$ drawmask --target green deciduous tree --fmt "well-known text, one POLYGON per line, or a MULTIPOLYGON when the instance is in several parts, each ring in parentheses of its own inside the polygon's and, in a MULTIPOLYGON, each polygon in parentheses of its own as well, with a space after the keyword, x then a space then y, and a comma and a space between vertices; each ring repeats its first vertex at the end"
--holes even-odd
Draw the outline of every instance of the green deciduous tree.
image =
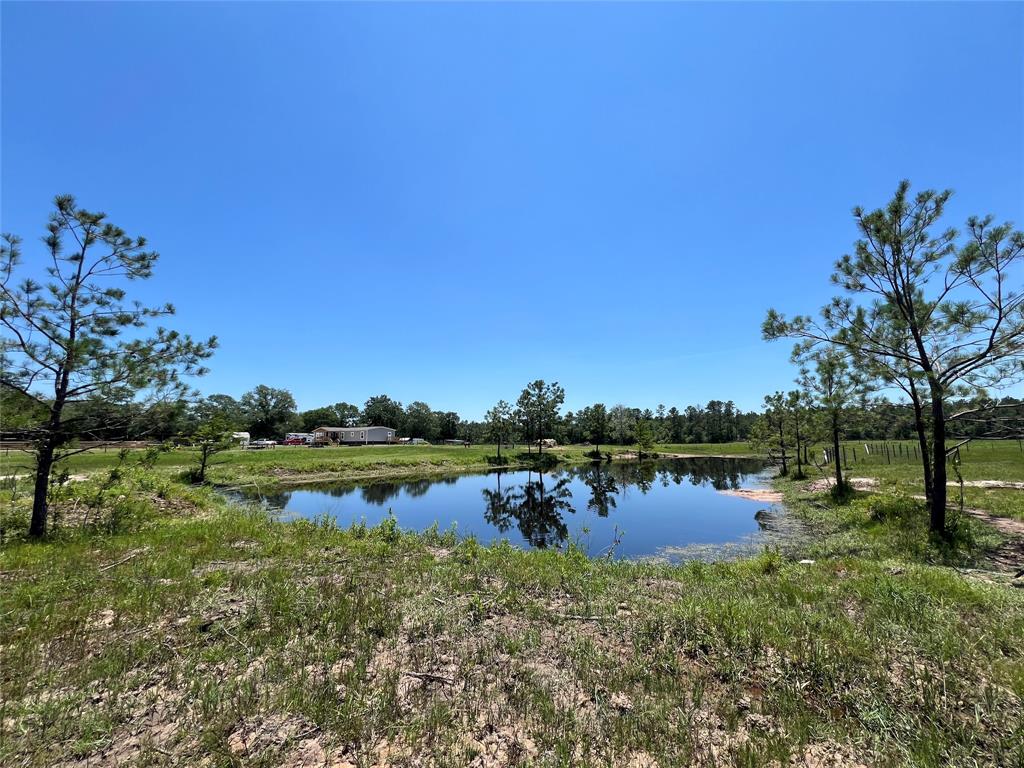
POLYGON ((330 406, 324 406, 301 412, 299 416, 300 431, 308 433, 321 426, 346 426, 338 422, 336 407, 330 406))
POLYGON ((439 420, 438 416, 427 403, 420 401, 415 401, 407 406, 405 411, 403 431, 406 436, 414 438, 421 438, 430 441, 437 439, 439 432, 439 420))
POLYGON ((335 426, 350 427, 358 425, 361 414, 359 406, 343 401, 334 404, 333 408, 335 413, 335 426))
POLYGON ((45 415, 31 431, 35 440, 35 482, 30 533, 34 538, 45 535, 50 474, 55 462, 70 454, 63 450, 74 436, 64 418, 69 404, 95 398, 121 403, 150 403, 164 400, 175 401, 189 391, 182 377, 204 374, 203 364, 217 344, 214 337, 202 342, 158 326, 148 337, 144 330, 151 321, 175 313, 172 304, 149 308, 137 301, 128 301, 126 288, 132 281, 150 278, 159 254, 147 249, 144 237, 133 238, 106 220, 106 214, 82 210, 72 196, 58 196, 47 228, 45 265, 23 265, 19 237, 5 233, 0 254, 0 383, 36 401, 45 415))
POLYGON ((403 427, 404 411, 402 404, 382 394, 369 398, 366 402, 363 409, 362 418, 367 426, 383 426, 398 430, 403 427))
POLYGON ((462 421, 458 413, 450 411, 444 412, 436 412, 439 428, 439 436, 444 440, 459 438, 462 421))
POLYGON ((215 420, 221 420, 225 422, 234 430, 242 430, 246 425, 246 420, 244 408, 235 398, 225 394, 212 394, 196 402, 192 409, 192 415, 197 423, 203 423, 215 420))
POLYGON ((253 390, 244 394, 240 401, 246 420, 248 433, 255 438, 278 438, 299 425, 299 421, 294 398, 288 390, 258 384, 253 390))

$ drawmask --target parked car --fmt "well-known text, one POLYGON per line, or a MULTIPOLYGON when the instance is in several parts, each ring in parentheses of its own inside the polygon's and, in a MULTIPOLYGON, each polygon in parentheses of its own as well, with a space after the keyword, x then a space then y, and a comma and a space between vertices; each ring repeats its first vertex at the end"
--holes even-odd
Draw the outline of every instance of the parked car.
POLYGON ((259 440, 251 441, 248 446, 251 449, 257 449, 272 448, 277 445, 277 441, 266 439, 261 439, 259 440))

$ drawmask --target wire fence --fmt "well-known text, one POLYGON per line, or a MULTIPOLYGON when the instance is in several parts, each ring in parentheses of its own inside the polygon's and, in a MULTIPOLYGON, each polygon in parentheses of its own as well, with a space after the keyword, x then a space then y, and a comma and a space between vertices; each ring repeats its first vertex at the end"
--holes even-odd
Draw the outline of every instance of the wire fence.
MULTIPOLYGON (((142 449, 160 445, 157 441, 79 441, 74 444, 75 449, 82 449, 116 452, 122 449, 142 449)), ((0 442, 0 451, 5 457, 12 452, 21 452, 33 449, 36 444, 31 441, 13 441, 5 440, 0 442)))
MULTIPOLYGON (((901 463, 919 463, 921 459, 920 446, 916 441, 880 441, 853 442, 849 441, 840 445, 840 457, 844 467, 860 465, 889 465, 901 463)), ((992 456, 1008 448, 1014 448, 1024 456, 1024 439, 988 439, 980 438, 967 441, 950 441, 947 445, 947 451, 958 447, 962 458, 968 458, 972 453, 976 456, 992 456)), ((813 458, 826 464, 832 464, 835 458, 833 448, 828 447, 822 448, 805 449, 803 458, 809 462, 813 451, 813 458)))

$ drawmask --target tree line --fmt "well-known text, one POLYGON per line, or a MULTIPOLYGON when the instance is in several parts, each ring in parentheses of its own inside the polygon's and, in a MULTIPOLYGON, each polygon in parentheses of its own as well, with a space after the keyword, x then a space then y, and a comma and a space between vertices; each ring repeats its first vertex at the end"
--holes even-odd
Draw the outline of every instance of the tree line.
MULTIPOLYGON (((491 440, 488 422, 464 419, 457 412, 435 410, 420 400, 406 405, 385 395, 372 396, 361 406, 346 402, 299 411, 289 390, 260 385, 237 398, 221 393, 189 400, 120 402, 95 398, 66 404, 63 416, 68 434, 79 440, 167 440, 194 433, 203 423, 218 420, 232 431, 247 431, 254 438, 280 438, 289 432, 309 432, 320 426, 350 426, 373 424, 395 428, 400 435, 435 441, 461 439, 476 443, 491 440)), ((654 443, 668 444, 745 442, 755 438, 757 420, 775 407, 767 404, 757 411, 742 411, 731 401, 711 400, 706 405, 644 409, 617 404, 609 408, 600 403, 554 415, 548 436, 560 444, 598 443, 613 445, 635 445, 637 425, 650 429, 654 443)), ((851 404, 842 411, 843 437, 853 440, 905 440, 916 436, 913 410, 910 404, 878 397, 851 404)), ((31 439, 45 410, 35 401, 0 383, 0 412, 4 413, 3 434, 6 439, 31 439)), ((996 414, 985 410, 983 401, 956 400, 951 403, 956 410, 979 408, 978 417, 962 423, 956 435, 989 437, 1011 413, 996 414)), ((508 435, 526 441, 527 428, 520 421, 508 435)), ((1017 404, 1024 411, 1024 401, 1006 398, 1003 405, 1017 404)))
MULTIPOLYGON (((370 424, 391 427, 401 435, 435 441, 458 438, 477 443, 489 439, 488 422, 465 419, 456 412, 436 410, 421 400, 406 405, 384 394, 371 397, 361 405, 344 402, 300 411, 290 390, 260 384, 238 398, 223 393, 198 398, 156 402, 119 402, 97 398, 67 403, 64 414, 67 432, 78 440, 165 440, 192 433, 202 424, 216 419, 232 430, 249 432, 253 438, 280 438, 289 432, 310 432, 318 426, 352 426, 370 424)), ((560 405, 545 422, 545 435, 562 444, 578 444, 593 440, 594 415, 604 409, 609 423, 599 436, 602 444, 633 445, 638 424, 649 425, 656 443, 717 443, 747 440, 758 413, 739 410, 732 401, 713 400, 704 405, 691 405, 682 409, 660 405, 655 409, 642 409, 619 404, 606 408, 602 403, 562 414, 560 405)), ((0 406, 5 406, 4 435, 9 438, 30 437, 43 412, 38 403, 9 388, 0 386, 0 406)), ((516 423, 515 435, 521 442, 536 430, 521 418, 516 423)), ((530 411, 526 399, 519 407, 525 413, 530 411)))

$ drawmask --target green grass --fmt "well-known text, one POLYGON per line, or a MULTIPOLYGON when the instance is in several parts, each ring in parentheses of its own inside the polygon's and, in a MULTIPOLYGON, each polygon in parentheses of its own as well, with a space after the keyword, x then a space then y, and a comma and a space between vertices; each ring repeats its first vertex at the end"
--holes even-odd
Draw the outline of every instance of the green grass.
MULTIPOLYGON (((902 444, 903 454, 893 456, 891 450, 889 460, 882 454, 865 457, 862 443, 846 443, 848 462, 845 466, 846 474, 851 477, 876 478, 879 482, 879 490, 911 495, 924 493, 922 469, 919 460, 913 456, 912 449, 915 444, 910 442, 890 442, 890 447, 902 444), (852 448, 856 445, 858 449, 858 461, 853 460, 852 448)), ((961 449, 960 471, 965 481, 993 480, 1011 482, 1024 482, 1024 454, 1018 441, 979 441, 961 449)), ((967 487, 963 490, 965 507, 981 509, 997 515, 1024 519, 1024 491, 1017 489, 987 489, 967 487)), ((950 485, 948 490, 950 504, 959 503, 959 489, 950 485)), ((949 482, 956 482, 956 476, 951 461, 947 468, 949 482)))
MULTIPOLYGON (((318 448, 282 446, 263 450, 234 450, 215 455, 209 474, 210 481, 221 484, 237 484, 257 482, 265 486, 314 480, 353 480, 488 469, 497 463, 496 445, 474 445, 469 447, 455 446, 361 446, 318 448)), ((93 450, 72 456, 60 465, 72 474, 103 471, 117 465, 118 450, 93 450)), ((655 448, 659 453, 683 453, 695 455, 754 455, 748 443, 697 445, 662 445, 655 448)), ((196 452, 186 448, 177 448, 160 454, 155 467, 170 469, 184 469, 196 463, 196 452)), ((0 454, 0 475, 30 472, 31 463, 26 453, 0 454)), ((547 453, 566 463, 588 462, 592 446, 561 446, 547 453)), ((502 451, 503 464, 510 467, 525 466, 538 456, 535 449, 531 456, 522 446, 502 451)), ((621 455, 635 450, 634 446, 601 446, 602 454, 621 455)))
MULTIPOLYGON (((998 479, 1013 481, 1024 481, 1024 452, 1016 440, 1000 441, 977 441, 961 448, 961 465, 965 480, 998 479)), ((921 483, 921 461, 912 453, 917 443, 909 441, 890 441, 889 448, 902 447, 902 454, 894 454, 892 449, 888 458, 881 453, 865 456, 862 442, 844 442, 848 466, 852 475, 874 476, 892 480, 911 480, 921 483), (858 449, 857 460, 853 458, 853 447, 858 449)), ((951 440, 948 447, 955 445, 951 440)))
POLYGON ((877 492, 858 492, 841 504, 828 497, 828 493, 808 491, 808 483, 779 478, 774 486, 783 492, 787 509, 812 527, 814 533, 807 542, 802 542, 803 553, 812 558, 831 558, 855 556, 875 561, 896 560, 961 567, 987 567, 989 555, 999 547, 1005 538, 988 524, 966 515, 962 517, 952 511, 948 523, 952 535, 947 539, 930 536, 928 528, 928 512, 924 501, 905 494, 888 490, 877 492))
POLYGON ((89 759, 95 764, 270 766, 322 751, 340 763, 462 766, 487 754, 499 765, 783 764, 804 758, 885 765, 1012 765, 1024 760, 1020 718, 1024 687, 1024 592, 966 579, 951 569, 910 562, 842 556, 806 566, 772 553, 739 562, 677 566, 587 560, 580 552, 524 552, 508 546, 485 547, 440 534, 404 535, 393 524, 340 530, 329 523, 280 523, 133 469, 110 488, 112 506, 122 495, 148 501, 114 526, 67 529, 43 544, 12 543, 0 550, 0 615, 4 625, 0 682, 0 764, 44 766, 89 759), (154 506, 161 493, 164 502, 195 507, 199 513, 171 514, 154 506))

